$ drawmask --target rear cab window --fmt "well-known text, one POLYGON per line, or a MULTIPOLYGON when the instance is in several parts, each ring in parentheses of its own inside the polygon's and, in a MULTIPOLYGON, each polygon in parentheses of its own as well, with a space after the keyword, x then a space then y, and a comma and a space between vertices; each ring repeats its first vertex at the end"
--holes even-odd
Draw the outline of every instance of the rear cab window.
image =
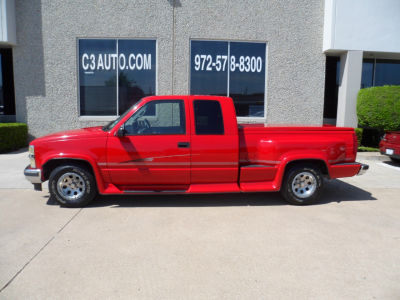
POLYGON ((219 101, 213 100, 194 100, 193 102, 195 122, 195 131, 196 135, 224 135, 224 127, 222 111, 219 101))

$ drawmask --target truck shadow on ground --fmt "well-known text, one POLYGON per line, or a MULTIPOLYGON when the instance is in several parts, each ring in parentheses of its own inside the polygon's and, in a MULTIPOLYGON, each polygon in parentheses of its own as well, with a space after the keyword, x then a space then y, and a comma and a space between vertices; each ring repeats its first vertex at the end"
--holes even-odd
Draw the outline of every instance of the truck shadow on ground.
POLYGON ((390 166, 400 168, 400 161, 395 161, 389 160, 387 161, 383 161, 382 163, 390 166))
MULTIPOLYGON (((93 202, 87 206, 88 208, 103 207, 196 207, 209 207, 232 206, 266 206, 289 205, 281 196, 279 192, 265 192, 261 193, 243 193, 221 194, 206 194, 166 195, 113 195, 107 196, 101 195, 97 196, 93 202)), ((325 181, 325 186, 323 194, 319 202, 312 205, 321 205, 333 202, 339 203, 350 201, 366 201, 377 200, 371 193, 348 183, 336 179, 334 180, 325 181)), ((59 205, 52 197, 46 196, 48 205, 59 205)))
MULTIPOLYGON (((87 208, 102 207, 194 207, 209 207, 232 206, 265 206, 288 205, 278 192, 267 193, 250 193, 228 194, 176 195, 126 195, 98 196, 87 208)), ((377 200, 369 192, 347 183, 340 180, 331 180, 325 182, 325 188, 321 200, 313 205, 321 205, 333 202, 339 203, 350 201, 364 201, 377 200)), ((52 205, 56 204, 50 197, 47 204, 52 205)))

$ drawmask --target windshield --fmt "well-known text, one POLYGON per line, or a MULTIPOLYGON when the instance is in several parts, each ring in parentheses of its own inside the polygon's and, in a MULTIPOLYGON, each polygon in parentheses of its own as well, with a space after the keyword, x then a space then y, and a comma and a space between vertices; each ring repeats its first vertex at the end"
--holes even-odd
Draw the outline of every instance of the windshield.
POLYGON ((131 107, 126 111, 119 117, 117 119, 110 122, 106 125, 102 127, 103 132, 104 131, 108 131, 110 130, 122 119, 133 109, 143 100, 141 98, 136 104, 131 107))

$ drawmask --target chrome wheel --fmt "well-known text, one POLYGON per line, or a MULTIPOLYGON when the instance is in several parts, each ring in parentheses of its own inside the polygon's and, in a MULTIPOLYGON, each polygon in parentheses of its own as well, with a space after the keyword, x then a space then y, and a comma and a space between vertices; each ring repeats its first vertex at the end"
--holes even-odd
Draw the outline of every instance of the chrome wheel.
POLYGON ((298 174, 297 174, 293 180, 292 183, 292 191, 296 197, 302 198, 306 198, 311 196, 315 191, 317 187, 317 181, 315 177, 312 173, 308 172, 302 172, 298 174))
POLYGON ((84 195, 86 186, 84 180, 81 175, 71 172, 69 172, 64 174, 58 179, 57 184, 57 190, 62 197, 68 200, 76 200, 80 198, 84 195))

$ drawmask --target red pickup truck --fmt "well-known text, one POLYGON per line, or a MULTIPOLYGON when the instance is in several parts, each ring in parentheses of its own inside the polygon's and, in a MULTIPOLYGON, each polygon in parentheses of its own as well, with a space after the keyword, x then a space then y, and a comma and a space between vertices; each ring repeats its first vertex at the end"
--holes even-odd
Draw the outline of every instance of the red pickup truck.
POLYGON ((30 164, 24 171, 26 178, 32 182, 37 190, 41 190, 41 183, 48 180, 50 194, 62 205, 69 207, 80 207, 89 203, 98 194, 139 194, 162 193, 167 194, 190 193, 223 193, 279 191, 288 202, 299 205, 314 203, 321 195, 325 178, 348 177, 365 172, 369 166, 355 162, 357 150, 357 140, 353 128, 319 127, 272 127, 261 124, 238 124, 232 98, 215 96, 147 96, 113 122, 105 126, 66 131, 38 138, 31 142, 29 148, 30 164))
POLYGON ((388 131, 383 137, 379 144, 381 154, 389 156, 394 162, 400 162, 400 131, 388 131))

